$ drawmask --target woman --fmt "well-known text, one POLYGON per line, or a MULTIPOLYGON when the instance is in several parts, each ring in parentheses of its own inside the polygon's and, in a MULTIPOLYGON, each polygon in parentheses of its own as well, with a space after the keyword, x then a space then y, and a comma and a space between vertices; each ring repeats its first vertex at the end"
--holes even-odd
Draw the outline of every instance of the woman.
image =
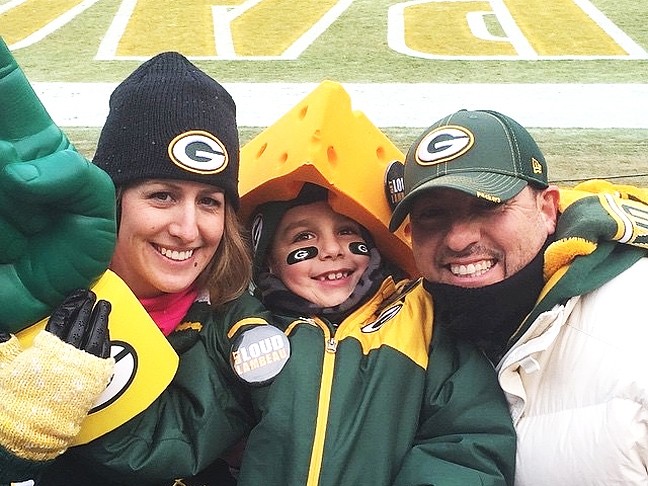
MULTIPOLYGON (((239 199, 237 187, 239 148, 234 101, 225 89, 179 54, 170 52, 161 54, 144 63, 122 82, 111 95, 109 114, 99 140, 94 162, 109 174, 117 189, 117 241, 110 267, 130 288, 181 357, 176 377, 182 385, 171 384, 159 399, 160 414, 164 414, 166 399, 179 402, 178 408, 190 416, 198 431, 206 427, 219 432, 218 452, 214 458, 238 440, 249 428, 245 391, 235 380, 227 359, 229 349, 216 329, 242 320, 265 323, 261 305, 246 292, 251 274, 251 258, 236 215, 239 199), (223 418, 216 429, 210 427, 221 409, 223 418), (234 406, 237 413, 227 412, 234 406)), ((115 478, 103 474, 101 466, 84 460, 84 451, 89 445, 71 448, 44 471, 36 484, 114 484, 115 478)), ((201 484, 227 484, 231 479, 227 465, 218 461, 209 471, 210 480, 196 479, 201 484)), ((157 420, 157 401, 147 413, 148 420, 157 420)), ((177 476, 163 472, 164 484, 173 484, 177 476)), ((196 440, 210 442, 207 436, 196 440)))

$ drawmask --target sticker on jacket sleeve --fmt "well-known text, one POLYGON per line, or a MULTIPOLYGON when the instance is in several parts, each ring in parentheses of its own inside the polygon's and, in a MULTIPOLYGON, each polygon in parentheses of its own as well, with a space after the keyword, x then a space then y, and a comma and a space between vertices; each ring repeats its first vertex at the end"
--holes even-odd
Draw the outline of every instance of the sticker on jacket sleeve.
POLYGON ((244 381, 253 385, 264 385, 270 382, 280 373, 290 356, 290 343, 286 335, 279 329, 270 325, 262 325, 247 330, 240 334, 233 342, 230 357, 230 363, 235 373, 244 381))
POLYGON ((380 314, 376 320, 362 327, 361 330, 364 333, 371 333, 379 331, 385 324, 396 316, 400 311, 403 307, 403 303, 399 303, 399 304, 392 306, 385 310, 380 314))

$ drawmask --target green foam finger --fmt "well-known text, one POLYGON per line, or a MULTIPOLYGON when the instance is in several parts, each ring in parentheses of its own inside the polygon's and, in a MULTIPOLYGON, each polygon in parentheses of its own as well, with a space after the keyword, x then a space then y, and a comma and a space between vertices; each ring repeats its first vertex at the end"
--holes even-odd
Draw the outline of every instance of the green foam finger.
POLYGON ((65 135, 52 120, 3 40, 0 38, 0 301, 11 304, 0 306, 0 332, 16 332, 46 316, 72 289, 89 287, 107 269, 115 244, 115 189, 110 177, 76 151, 65 135))
MULTIPOLYGON (((2 106, 2 117, 0 117, 0 140, 13 144, 19 160, 29 160, 47 155, 63 149, 69 148, 71 144, 63 132, 56 126, 13 56, 9 50, 4 40, 0 38, 0 106, 2 106)), ((0 159, 0 166, 6 164, 8 160, 0 159)))
POLYGON ((2 250, 0 253, 0 264, 5 264, 19 259, 23 255, 26 250, 26 238, 11 225, 7 223, 0 218, 0 247, 2 250))
POLYGON ((11 194, 19 194, 22 202, 54 205, 60 210, 95 217, 114 218, 115 202, 114 186, 108 174, 90 162, 77 152, 70 150, 64 150, 28 163, 16 163, 5 166, 4 185, 11 194))

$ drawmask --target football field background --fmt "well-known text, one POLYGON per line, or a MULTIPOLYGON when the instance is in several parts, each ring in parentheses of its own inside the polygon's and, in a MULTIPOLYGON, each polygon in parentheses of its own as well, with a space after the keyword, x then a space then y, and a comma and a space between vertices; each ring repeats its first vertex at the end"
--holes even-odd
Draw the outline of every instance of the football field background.
POLYGON ((231 90, 238 104, 243 143, 300 99, 306 89, 328 78, 348 85, 353 100, 404 151, 422 129, 449 111, 463 107, 500 109, 528 126, 548 158, 551 179, 565 183, 595 177, 648 186, 648 11, 648 2, 633 0, 420 0, 413 1, 353 0, 0 0, 0 33, 55 119, 60 124, 80 150, 91 157, 110 90, 148 57, 165 50, 178 50, 231 90), (284 97, 267 88, 281 89, 284 97))

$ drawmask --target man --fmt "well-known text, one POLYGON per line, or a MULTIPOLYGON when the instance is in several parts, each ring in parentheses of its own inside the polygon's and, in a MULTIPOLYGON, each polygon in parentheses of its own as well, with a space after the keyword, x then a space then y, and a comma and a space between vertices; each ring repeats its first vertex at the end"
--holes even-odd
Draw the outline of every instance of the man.
POLYGON ((546 159, 529 133, 514 120, 498 112, 461 110, 436 122, 414 142, 406 158, 404 176, 405 196, 395 209, 389 229, 398 229, 407 215, 416 262, 435 304, 435 323, 476 342, 497 366, 500 383, 506 394, 518 435, 516 485, 628 485, 648 484, 648 354, 644 350, 648 334, 648 317, 642 304, 648 272, 648 205, 648 190, 594 181, 564 191, 548 183, 546 159))

